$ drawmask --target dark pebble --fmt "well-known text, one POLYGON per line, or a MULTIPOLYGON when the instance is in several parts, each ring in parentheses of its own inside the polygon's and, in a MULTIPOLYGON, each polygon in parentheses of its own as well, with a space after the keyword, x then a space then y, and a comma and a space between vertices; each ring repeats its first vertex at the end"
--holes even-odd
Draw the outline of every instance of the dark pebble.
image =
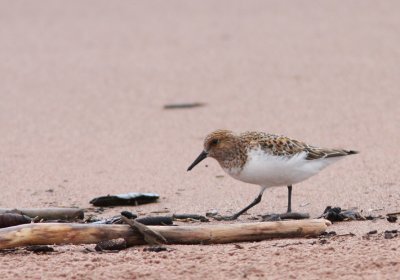
POLYGON ((377 230, 372 230, 367 233, 371 235, 372 234, 377 234, 377 230))
POLYGON ((386 230, 384 233, 384 238, 387 239, 391 239, 398 236, 398 232, 400 231, 397 230, 386 230))
POLYGON ((395 223, 397 221, 397 217, 395 216, 387 216, 387 221, 391 223, 395 223))
POLYGON ((386 239, 390 239, 394 238, 394 234, 393 234, 390 232, 385 232, 384 235, 385 240, 386 239))

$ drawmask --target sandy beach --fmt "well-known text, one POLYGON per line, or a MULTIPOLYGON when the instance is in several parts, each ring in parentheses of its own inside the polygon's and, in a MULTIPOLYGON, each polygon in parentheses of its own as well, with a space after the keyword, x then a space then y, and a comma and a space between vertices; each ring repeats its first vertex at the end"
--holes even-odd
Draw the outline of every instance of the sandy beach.
MULTIPOLYGON (((239 182, 226 175, 214 159, 206 159, 190 172, 185 171, 202 149, 204 135, 222 127, 238 132, 253 130, 286 135, 322 147, 339 147, 357 150, 360 154, 345 158, 316 176, 293 187, 293 209, 318 217, 328 205, 357 209, 367 215, 377 216, 400 211, 400 166, 399 162, 400 116, 400 3, 396 1, 166 1, 0 1, 0 207, 92 207, 88 202, 96 196, 132 192, 154 192, 160 194, 160 202, 132 207, 116 207, 104 210, 98 217, 111 217, 126 209, 143 216, 179 213, 203 214, 214 209, 223 214, 232 214, 246 205, 257 195, 259 187, 239 182), (163 105, 199 101, 205 106, 187 109, 165 110, 163 105)), ((400 222, 390 223, 385 219, 334 223, 329 229, 339 235, 322 243, 319 238, 272 240, 259 242, 221 245, 168 245, 169 251, 156 253, 144 251, 147 246, 134 247, 115 253, 88 252, 96 245, 54 246, 55 253, 37 254, 24 251, 0 252, 0 279, 400 279, 400 235, 391 239, 384 239, 385 230, 400 230, 400 222), (371 230, 377 230, 377 234, 366 237, 371 230)), ((287 188, 274 188, 266 190, 262 202, 235 222, 250 222, 259 215, 286 211, 287 188)))

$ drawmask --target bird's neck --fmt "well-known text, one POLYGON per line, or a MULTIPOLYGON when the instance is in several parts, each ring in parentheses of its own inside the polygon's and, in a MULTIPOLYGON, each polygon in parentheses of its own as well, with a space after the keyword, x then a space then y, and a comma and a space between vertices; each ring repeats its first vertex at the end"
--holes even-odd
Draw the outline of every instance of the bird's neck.
POLYGON ((239 142, 234 144, 234 146, 229 148, 224 151, 225 152, 217 157, 216 158, 217 160, 223 169, 238 169, 242 169, 247 159, 247 152, 244 146, 239 142))

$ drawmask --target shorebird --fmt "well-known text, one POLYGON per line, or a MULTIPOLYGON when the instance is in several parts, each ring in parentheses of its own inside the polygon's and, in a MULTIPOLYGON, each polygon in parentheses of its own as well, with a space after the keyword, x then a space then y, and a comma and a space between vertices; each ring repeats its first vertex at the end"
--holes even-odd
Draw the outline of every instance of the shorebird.
POLYGON ((217 130, 205 136, 204 145, 204 149, 188 168, 187 171, 189 171, 204 159, 210 157, 216 159, 224 171, 232 177, 236 179, 247 183, 259 185, 261 188, 257 197, 247 206, 235 214, 224 218, 228 220, 234 220, 251 208, 259 203, 265 190, 270 187, 287 186, 288 192, 288 201, 287 212, 291 212, 291 208, 292 186, 320 172, 321 170, 345 156, 358 153, 357 151, 340 149, 331 149, 321 148, 309 145, 303 142, 279 135, 269 134, 262 132, 245 132, 240 134, 236 134, 229 130, 217 130))

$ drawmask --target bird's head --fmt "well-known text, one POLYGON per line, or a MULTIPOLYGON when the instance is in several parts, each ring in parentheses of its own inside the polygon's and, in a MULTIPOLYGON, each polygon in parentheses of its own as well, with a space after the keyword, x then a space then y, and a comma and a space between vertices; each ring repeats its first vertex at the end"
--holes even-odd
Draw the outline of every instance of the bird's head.
POLYGON ((191 165, 189 167, 186 171, 189 171, 199 163, 206 158, 209 157, 215 158, 219 162, 223 161, 227 156, 227 155, 231 154, 233 149, 236 142, 236 138, 232 131, 228 130, 217 130, 205 136, 204 145, 204 149, 191 165))

